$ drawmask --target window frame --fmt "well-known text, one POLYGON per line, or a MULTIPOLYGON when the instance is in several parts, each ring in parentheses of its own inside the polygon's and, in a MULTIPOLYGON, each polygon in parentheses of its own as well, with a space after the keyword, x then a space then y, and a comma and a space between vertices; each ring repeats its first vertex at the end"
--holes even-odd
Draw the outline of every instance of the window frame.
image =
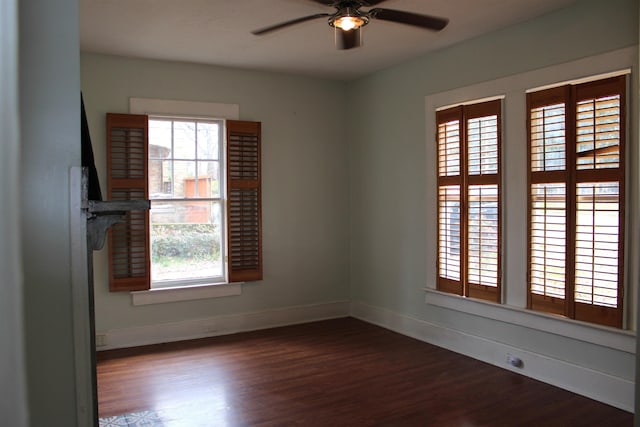
POLYGON ((584 82, 563 85, 527 93, 526 125, 527 133, 527 309, 564 316, 571 319, 618 328, 624 327, 625 273, 627 261, 625 257, 626 225, 626 206, 629 202, 625 191, 627 154, 626 140, 628 131, 627 124, 627 75, 620 75, 615 77, 597 78, 584 82), (618 230, 617 299, 616 307, 577 301, 576 292, 577 261, 578 217, 578 188, 581 183, 618 183, 618 230), (533 184, 550 183, 565 184, 565 234, 564 297, 541 295, 533 290, 533 236, 532 224, 533 220, 532 192, 533 184), (618 167, 580 169, 576 151, 578 140, 578 117, 577 108, 580 101, 591 99, 596 99, 613 95, 619 96, 618 167), (531 111, 535 108, 564 104, 564 169, 549 171, 533 171, 531 111))
POLYGON ((435 115, 437 162, 437 203, 438 207, 437 228, 436 286, 439 291, 498 303, 502 301, 502 147, 503 143, 502 122, 502 99, 472 101, 464 104, 437 110, 435 115), (470 239, 470 194, 472 187, 496 186, 496 245, 496 286, 486 285, 470 282, 470 256, 468 250, 470 239), (441 276, 441 266, 445 261, 441 255, 443 250, 441 188, 459 187, 459 251, 460 257, 459 264, 460 276, 458 280, 441 276), (496 173, 470 173, 470 143, 469 124, 470 120, 496 116, 496 173), (441 141, 440 126, 457 121, 458 143, 458 174, 441 174, 441 166, 446 157, 442 155, 441 143, 448 145, 446 141, 441 141))
MULTIPOLYGON (((227 201, 226 168, 226 120, 212 117, 190 117, 182 115, 164 115, 152 114, 148 116, 149 124, 152 120, 175 122, 192 122, 196 124, 201 123, 214 123, 219 125, 218 135, 219 141, 217 155, 219 188, 219 194, 217 198, 188 197, 178 198, 153 198, 149 195, 151 206, 149 224, 149 238, 152 239, 152 229, 153 223, 151 217, 154 203, 190 202, 188 201, 218 202, 220 206, 221 220, 221 239, 220 243, 221 253, 221 267, 222 271, 220 276, 207 276, 190 279, 153 280, 153 258, 150 254, 150 272, 151 276, 150 289, 185 288, 194 286, 224 284, 229 282, 227 260, 227 212, 225 208, 227 201)), ((147 160, 171 160, 173 171, 175 161, 193 161, 197 163, 202 160, 197 158, 197 151, 196 156, 192 159, 177 158, 172 155, 170 159, 152 159, 150 153, 147 160)), ((172 130, 172 149, 174 146, 174 138, 172 130)), ((147 178, 150 179, 150 166, 147 178)), ((153 249, 150 242, 150 252, 153 249)), ((172 193, 176 190, 172 186, 172 193)))

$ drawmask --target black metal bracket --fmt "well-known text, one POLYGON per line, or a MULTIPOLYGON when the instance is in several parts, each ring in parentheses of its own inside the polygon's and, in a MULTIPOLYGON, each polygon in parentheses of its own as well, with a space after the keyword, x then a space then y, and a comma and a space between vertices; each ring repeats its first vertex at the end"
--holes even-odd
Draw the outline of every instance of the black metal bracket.
POLYGON ((126 218, 127 212, 139 210, 150 210, 150 200, 112 201, 95 201, 89 200, 82 203, 87 216, 87 242, 89 250, 99 250, 103 248, 105 242, 107 230, 112 226, 122 221, 126 218))

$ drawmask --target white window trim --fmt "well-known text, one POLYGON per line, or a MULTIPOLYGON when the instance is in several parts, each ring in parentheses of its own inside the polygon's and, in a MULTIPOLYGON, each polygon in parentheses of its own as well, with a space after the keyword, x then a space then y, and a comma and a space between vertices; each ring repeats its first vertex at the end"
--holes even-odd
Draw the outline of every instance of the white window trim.
MULTIPOLYGON (((166 116, 210 119, 239 120, 239 105, 218 103, 140 98, 129 98, 129 114, 145 114, 151 116, 166 116)), ((173 287, 159 287, 144 291, 131 292, 132 302, 134 306, 222 297, 241 295, 241 283, 231 283, 223 282, 208 284, 193 285, 191 281, 185 281, 185 286, 179 286, 178 282, 173 282, 173 287)))
POLYGON ((214 118, 232 120, 239 120, 239 104, 229 104, 170 100, 143 98, 129 98, 129 114, 165 115, 163 116, 185 116, 195 118, 199 117, 208 118, 214 118))
POLYGON ((526 169, 526 92, 536 88, 553 86, 606 76, 632 73, 629 82, 628 93, 638 93, 638 50, 636 46, 558 65, 426 96, 425 101, 426 127, 426 180, 427 220, 433 224, 427 228, 427 241, 437 241, 437 225, 431 220, 437 216, 437 170, 433 144, 437 129, 434 112, 447 106, 462 104, 475 100, 504 96, 503 111, 503 193, 502 304, 484 302, 437 291, 437 249, 431 246, 426 253, 427 277, 425 303, 559 335, 634 353, 635 339, 637 285, 640 275, 638 234, 640 230, 638 189, 640 185, 638 170, 638 122, 631 119, 638 109, 637 97, 629 96, 627 139, 628 143, 627 208, 627 237, 625 241, 625 296, 624 303, 625 329, 620 330, 563 318, 527 310, 527 252, 526 219, 527 211, 526 190, 527 182, 526 169))
POLYGON ((139 291, 131 292, 133 306, 167 303, 172 302, 185 301, 224 297, 241 295, 242 291, 241 287, 242 283, 213 283, 215 284, 193 285, 182 287, 174 287, 156 288, 144 291, 139 291))

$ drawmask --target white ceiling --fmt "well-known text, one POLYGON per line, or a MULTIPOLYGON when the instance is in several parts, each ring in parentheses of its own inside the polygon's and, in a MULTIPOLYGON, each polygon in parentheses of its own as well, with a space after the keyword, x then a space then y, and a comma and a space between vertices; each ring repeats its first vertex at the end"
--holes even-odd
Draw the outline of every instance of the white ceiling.
POLYGON ((343 51, 335 50, 332 29, 324 18, 307 22, 262 36, 254 36, 251 31, 284 21, 323 12, 332 13, 335 9, 307 0, 79 0, 81 50, 85 51, 135 57, 172 60, 300 74, 346 80, 359 77, 475 36, 531 19, 542 14, 567 6, 577 0, 388 0, 376 6, 450 18, 449 24, 441 33, 373 19, 363 30, 364 47, 343 51))

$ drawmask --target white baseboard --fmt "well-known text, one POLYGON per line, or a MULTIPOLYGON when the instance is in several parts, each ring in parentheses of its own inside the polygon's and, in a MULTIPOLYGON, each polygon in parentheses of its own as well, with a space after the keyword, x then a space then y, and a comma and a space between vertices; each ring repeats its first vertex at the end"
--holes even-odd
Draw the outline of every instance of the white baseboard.
POLYGON ((514 347, 498 342, 395 313, 388 310, 359 303, 351 303, 351 315, 356 318, 426 342, 538 380, 613 406, 629 412, 634 412, 634 395, 635 385, 634 381, 618 377, 540 354, 514 347), (506 354, 514 355, 523 361, 523 368, 516 368, 506 364, 506 354))
POLYGON ((207 318, 195 319, 137 327, 107 330, 96 332, 98 346, 98 351, 147 345, 202 338, 276 327, 350 316, 350 304, 347 300, 337 302, 291 307, 256 312, 217 316, 207 318))

